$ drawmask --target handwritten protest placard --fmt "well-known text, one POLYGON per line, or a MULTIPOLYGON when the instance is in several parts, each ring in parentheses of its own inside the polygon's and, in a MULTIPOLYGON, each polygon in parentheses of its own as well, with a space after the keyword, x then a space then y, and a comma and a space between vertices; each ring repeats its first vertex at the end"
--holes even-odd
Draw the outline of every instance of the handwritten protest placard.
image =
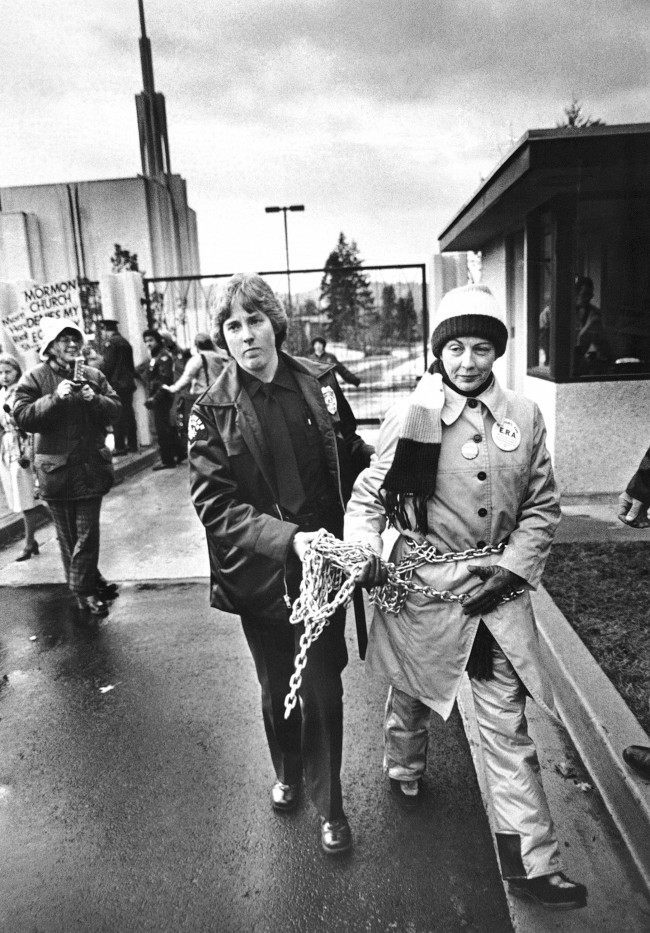
POLYGON ((40 319, 45 316, 70 318, 83 332, 84 326, 78 284, 75 279, 68 279, 41 285, 32 285, 19 290, 17 307, 3 309, 1 321, 4 330, 10 337, 16 349, 24 353, 39 347, 41 339, 40 319))

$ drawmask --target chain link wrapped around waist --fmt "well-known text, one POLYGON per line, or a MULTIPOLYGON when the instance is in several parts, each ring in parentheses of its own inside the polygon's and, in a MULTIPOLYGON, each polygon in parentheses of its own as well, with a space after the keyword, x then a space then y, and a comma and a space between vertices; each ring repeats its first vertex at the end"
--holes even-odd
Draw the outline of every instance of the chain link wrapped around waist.
MULTIPOLYGON (((312 542, 303 560, 303 573, 299 596, 294 604, 290 618, 291 624, 303 624, 305 629, 300 638, 294 673, 290 679, 290 690, 285 699, 285 719, 295 705, 310 645, 317 639, 337 609, 347 605, 352 597, 356 583, 368 559, 376 555, 368 546, 344 543, 322 528, 312 542)), ((388 578, 387 583, 370 591, 370 601, 384 611, 396 614, 401 611, 409 592, 417 593, 431 599, 462 603, 471 595, 466 593, 456 594, 449 590, 441 590, 414 583, 412 577, 414 570, 425 564, 461 562, 503 552, 505 543, 441 554, 428 542, 422 545, 409 544, 410 551, 397 565, 387 561, 388 578)), ((523 588, 502 597, 501 602, 509 601, 524 592, 523 588)))
MULTIPOLYGON (((427 542, 421 545, 409 544, 410 552, 397 564, 387 563, 388 573, 387 583, 370 591, 369 598, 374 605, 386 612, 397 614, 402 610, 409 593, 416 593, 426 598, 439 600, 445 602, 457 602, 462 603, 470 597, 469 593, 455 593, 449 590, 440 590, 428 585, 416 584, 412 579, 414 571, 425 564, 441 564, 462 562, 477 559, 489 555, 503 553, 506 544, 486 545, 481 548, 471 548, 458 552, 450 552, 439 553, 435 546, 427 542)), ((523 588, 503 596, 501 602, 509 601, 524 592, 523 588)))

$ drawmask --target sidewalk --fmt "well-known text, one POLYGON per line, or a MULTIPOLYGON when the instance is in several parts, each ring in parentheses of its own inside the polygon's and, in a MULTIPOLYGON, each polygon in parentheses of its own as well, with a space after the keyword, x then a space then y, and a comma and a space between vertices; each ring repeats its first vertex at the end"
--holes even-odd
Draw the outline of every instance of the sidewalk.
MULTIPOLYGON (((130 453, 123 457, 116 458, 113 460, 115 472, 117 486, 127 478, 145 469, 155 462, 157 458, 157 446, 144 447, 137 453, 130 453)), ((0 548, 4 547, 22 537, 24 529, 22 516, 7 510, 5 501, 3 496, 0 500, 0 548)), ((42 502, 37 505, 38 511, 37 529, 41 528, 50 523, 50 515, 46 505, 42 502)))

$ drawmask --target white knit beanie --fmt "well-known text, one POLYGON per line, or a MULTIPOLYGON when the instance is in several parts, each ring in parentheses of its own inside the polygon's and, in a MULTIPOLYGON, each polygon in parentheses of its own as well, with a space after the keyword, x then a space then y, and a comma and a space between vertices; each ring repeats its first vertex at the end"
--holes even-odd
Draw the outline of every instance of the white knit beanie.
POLYGON ((444 295, 433 317, 431 333, 431 348, 435 356, 439 358, 444 345, 450 340, 456 337, 478 337, 488 340, 494 345, 497 358, 505 353, 508 336, 504 313, 489 288, 478 283, 452 289, 444 295))

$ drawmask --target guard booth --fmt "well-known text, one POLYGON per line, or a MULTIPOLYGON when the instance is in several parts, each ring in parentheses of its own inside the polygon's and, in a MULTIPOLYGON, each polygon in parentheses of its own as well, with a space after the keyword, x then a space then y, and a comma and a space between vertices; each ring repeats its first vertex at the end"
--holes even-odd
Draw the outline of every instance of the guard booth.
POLYGON ((650 124, 529 130, 439 235, 440 252, 472 251, 481 253, 481 281, 490 287, 506 310, 510 337, 499 375, 510 387, 537 401, 544 415, 558 482, 564 495, 622 492, 650 440, 650 124), (590 289, 588 278, 593 285, 593 296, 586 302, 584 288, 590 289))

